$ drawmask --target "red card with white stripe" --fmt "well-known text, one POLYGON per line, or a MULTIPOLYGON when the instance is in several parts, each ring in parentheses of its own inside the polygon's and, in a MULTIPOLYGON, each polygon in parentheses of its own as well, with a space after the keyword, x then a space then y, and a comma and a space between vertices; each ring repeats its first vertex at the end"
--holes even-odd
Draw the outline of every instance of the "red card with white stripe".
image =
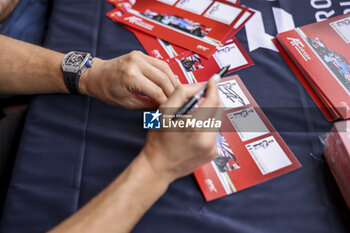
POLYGON ((234 27, 243 25, 237 22, 243 17, 244 19, 252 15, 251 13, 247 15, 245 13, 249 10, 247 8, 221 0, 145 0, 138 1, 131 7, 122 7, 108 15, 114 20, 159 38, 163 39, 179 46, 190 50, 207 58, 213 54, 217 46, 225 43, 232 35, 240 29, 234 27))
POLYGON ((207 202, 239 191, 289 172, 301 167, 297 159, 259 107, 244 85, 239 76, 232 76, 222 80, 218 85, 219 93, 222 104, 225 109, 225 115, 222 126, 221 131, 217 136, 217 155, 216 159, 204 165, 195 171, 194 174, 207 202))
POLYGON ((230 65, 229 73, 254 65, 254 64, 237 39, 234 36, 228 43, 223 46, 219 46, 211 58, 206 58, 190 51, 164 41, 137 30, 127 27, 130 30, 134 33, 149 55, 167 62, 172 70, 178 77, 179 81, 183 84, 196 83, 206 81, 215 73, 223 67, 230 65))

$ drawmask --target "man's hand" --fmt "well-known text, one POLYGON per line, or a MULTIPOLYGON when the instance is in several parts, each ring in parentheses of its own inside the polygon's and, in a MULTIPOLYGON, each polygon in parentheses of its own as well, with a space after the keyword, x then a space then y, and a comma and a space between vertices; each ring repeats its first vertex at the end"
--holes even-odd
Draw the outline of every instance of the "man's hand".
POLYGON ((85 72, 80 79, 79 88, 81 93, 97 98, 112 105, 118 105, 130 109, 155 107, 165 102, 173 92, 177 86, 178 82, 168 65, 164 62, 155 58, 146 55, 138 51, 134 51, 130 53, 111 60, 104 61, 97 58, 93 60, 92 68, 85 72))
MULTIPOLYGON (((147 158, 147 160, 158 174, 163 177, 168 177, 171 181, 178 178, 189 174, 205 163, 215 159, 216 155, 216 132, 191 132, 185 129, 178 132, 149 132, 145 146, 142 152, 147 158)), ((203 119, 215 118, 217 120, 221 120, 222 116, 221 105, 219 99, 217 87, 214 80, 209 80, 205 98, 199 107, 206 108, 205 112, 198 109, 191 113, 192 117, 203 119)), ((191 86, 182 86, 178 87, 173 95, 159 108, 180 108, 186 101, 197 93, 202 88, 202 84, 195 87, 191 86)))
MULTIPOLYGON (((75 214, 56 227, 51 232, 65 233, 76 232, 92 233, 97 232, 112 233, 126 233, 131 231, 143 215, 166 190, 169 184, 175 179, 190 173, 205 163, 215 158, 216 154, 216 132, 188 132, 150 132, 147 136, 147 141, 145 147, 130 165, 103 191, 75 214)), ((200 117, 221 119, 220 104, 216 84, 212 79, 209 83, 205 98, 201 105, 202 108, 208 108, 213 109, 200 117)), ((201 88, 201 85, 198 86, 178 87, 170 98, 160 107, 180 107, 201 88)), ((192 115, 199 114, 198 109, 192 115)))

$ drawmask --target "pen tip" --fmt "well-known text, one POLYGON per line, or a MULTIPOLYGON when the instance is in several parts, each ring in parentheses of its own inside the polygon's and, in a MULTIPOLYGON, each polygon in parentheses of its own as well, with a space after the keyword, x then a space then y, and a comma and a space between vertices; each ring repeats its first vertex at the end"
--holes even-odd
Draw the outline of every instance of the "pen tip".
POLYGON ((218 75, 221 77, 222 77, 229 71, 230 65, 224 67, 219 71, 218 75))

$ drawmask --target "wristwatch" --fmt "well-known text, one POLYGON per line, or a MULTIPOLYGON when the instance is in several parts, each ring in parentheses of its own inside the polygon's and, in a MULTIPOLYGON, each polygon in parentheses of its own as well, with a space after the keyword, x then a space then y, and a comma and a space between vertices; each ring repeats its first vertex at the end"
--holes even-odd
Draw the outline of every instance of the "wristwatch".
POLYGON ((80 94, 79 89, 79 81, 80 77, 87 69, 91 67, 92 57, 90 53, 86 53, 82 52, 72 51, 65 55, 64 59, 62 61, 62 68, 64 77, 64 81, 66 86, 70 93, 75 94, 80 94))

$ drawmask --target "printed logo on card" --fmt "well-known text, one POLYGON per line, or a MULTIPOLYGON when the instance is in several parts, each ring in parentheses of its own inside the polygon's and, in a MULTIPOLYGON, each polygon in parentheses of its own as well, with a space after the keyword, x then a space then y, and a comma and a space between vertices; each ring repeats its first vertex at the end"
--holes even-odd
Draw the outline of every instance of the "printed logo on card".
POLYGON ((144 112, 143 117, 143 128, 146 129, 160 129, 161 127, 161 123, 160 116, 163 114, 161 114, 158 109, 157 111, 144 112))
POLYGON ((205 51, 209 50, 210 49, 202 45, 197 45, 197 49, 199 49, 205 51))
POLYGON ((289 40, 290 44, 294 47, 303 58, 306 62, 312 59, 311 58, 310 56, 305 49, 305 46, 304 45, 299 39, 293 38, 288 37, 287 40, 289 40))
POLYGON ((156 58, 160 59, 164 59, 160 52, 158 51, 160 50, 155 49, 151 51, 151 54, 156 58))
POLYGON ((299 39, 293 38, 288 37, 287 39, 290 41, 291 45, 295 47, 295 46, 306 47, 304 45, 299 39))
POLYGON ((210 192, 216 192, 217 193, 218 192, 215 186, 213 181, 211 179, 207 179, 206 178, 205 183, 208 187, 210 192))
POLYGON ((125 19, 125 20, 130 22, 131 23, 139 26, 151 31, 153 30, 154 26, 150 24, 143 21, 144 20, 135 16, 131 16, 126 18, 125 19))

